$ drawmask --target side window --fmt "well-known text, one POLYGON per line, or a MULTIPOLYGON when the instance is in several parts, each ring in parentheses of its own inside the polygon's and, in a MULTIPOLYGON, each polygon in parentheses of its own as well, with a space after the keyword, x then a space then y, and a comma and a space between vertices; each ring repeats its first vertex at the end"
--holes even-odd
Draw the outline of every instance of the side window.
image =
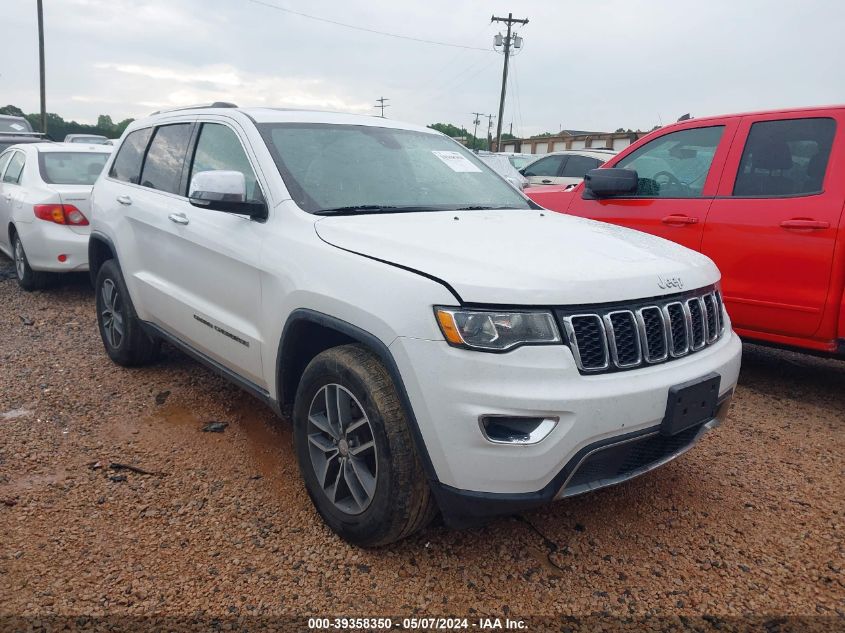
POLYGON ((0 176, 2 176, 5 168, 12 156, 13 152, 4 152, 0 157, 0 176))
POLYGON ((8 165, 3 177, 3 182, 6 183, 18 184, 20 182, 21 176, 25 162, 24 152, 16 151, 8 162, 8 165))
POLYGON ((240 171, 245 177, 246 185, 247 201, 263 203, 264 199, 257 181, 255 173, 237 136, 230 128, 222 124, 204 123, 202 126, 193 159, 189 181, 197 172, 216 170, 240 171))
POLYGON ((724 130, 723 125, 683 130, 666 134, 649 142, 620 161, 615 167, 637 170, 639 180, 637 196, 646 197, 689 198, 700 197, 716 151, 724 130))
POLYGON ((588 171, 600 167, 604 162, 587 156, 574 155, 570 155, 561 175, 564 177, 583 178, 588 171))
POLYGON ((147 146, 152 132, 152 128, 144 128, 130 133, 121 145, 117 155, 110 169, 109 176, 118 180, 135 184, 140 183, 140 173, 144 155, 147 146))
POLYGON ((170 193, 181 193, 180 186, 182 171, 192 129, 192 124, 187 123, 181 124, 162 125, 157 128, 144 160, 140 183, 142 186, 170 193))
POLYGON ((531 164, 525 168, 524 176, 529 177, 533 176, 544 177, 557 177, 561 166, 563 162, 568 157, 565 155, 556 155, 541 159, 531 164))
POLYGON ((828 118, 809 118, 759 122, 752 124, 743 152, 733 191, 733 196, 778 196, 807 195, 821 192, 836 127, 835 120, 828 118))

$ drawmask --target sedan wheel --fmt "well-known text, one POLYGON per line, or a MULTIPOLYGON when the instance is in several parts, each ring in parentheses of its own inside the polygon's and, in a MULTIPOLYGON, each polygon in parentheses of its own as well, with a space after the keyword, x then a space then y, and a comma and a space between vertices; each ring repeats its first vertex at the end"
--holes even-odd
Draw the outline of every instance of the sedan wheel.
POLYGON ((120 347, 124 333, 124 317, 122 304, 120 296, 114 283, 111 279, 105 279, 101 287, 102 303, 101 313, 102 325, 105 333, 111 346, 116 349, 120 347))

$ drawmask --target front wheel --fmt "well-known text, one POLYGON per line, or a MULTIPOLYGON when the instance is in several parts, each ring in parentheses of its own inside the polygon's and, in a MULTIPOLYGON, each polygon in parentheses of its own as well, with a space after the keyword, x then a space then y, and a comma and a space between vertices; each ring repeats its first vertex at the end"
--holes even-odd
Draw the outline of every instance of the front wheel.
POLYGON ((294 438, 299 467, 312 502, 330 528, 350 543, 364 547, 383 545, 402 539, 422 528, 433 518, 436 508, 419 459, 415 452, 407 418, 390 375, 378 357, 361 345, 345 345, 322 352, 306 368, 298 387, 294 409, 294 438))
POLYGON ((143 330, 134 310, 119 267, 112 258, 104 263, 97 274, 95 290, 98 326, 106 352, 113 361, 124 366, 136 366, 150 363, 159 356, 160 342, 149 337, 143 330))

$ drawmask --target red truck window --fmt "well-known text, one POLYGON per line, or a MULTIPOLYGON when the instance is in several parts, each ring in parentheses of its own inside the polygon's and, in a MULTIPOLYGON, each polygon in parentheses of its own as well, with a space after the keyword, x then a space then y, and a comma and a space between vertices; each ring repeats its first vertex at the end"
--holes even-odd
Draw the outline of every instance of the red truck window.
POLYGON ((724 126, 709 127, 686 129, 664 135, 646 144, 623 159, 615 167, 632 169, 637 171, 639 178, 639 187, 636 195, 640 197, 691 198, 700 197, 716 151, 724 130, 724 126))
POLYGON ((807 118, 757 122, 752 125, 742 155, 733 192, 734 196, 756 197, 808 195, 821 192, 825 173, 836 128, 835 120, 829 118, 807 118))

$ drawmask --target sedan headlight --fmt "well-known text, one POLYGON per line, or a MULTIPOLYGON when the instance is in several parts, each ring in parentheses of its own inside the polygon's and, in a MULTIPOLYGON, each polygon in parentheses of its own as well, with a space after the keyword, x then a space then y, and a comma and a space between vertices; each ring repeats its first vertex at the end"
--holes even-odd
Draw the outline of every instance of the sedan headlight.
POLYGON ((470 310, 445 307, 436 307, 435 312, 441 331, 450 345, 488 351, 506 351, 522 345, 552 344, 561 343, 560 334, 552 316, 549 312, 470 310))

